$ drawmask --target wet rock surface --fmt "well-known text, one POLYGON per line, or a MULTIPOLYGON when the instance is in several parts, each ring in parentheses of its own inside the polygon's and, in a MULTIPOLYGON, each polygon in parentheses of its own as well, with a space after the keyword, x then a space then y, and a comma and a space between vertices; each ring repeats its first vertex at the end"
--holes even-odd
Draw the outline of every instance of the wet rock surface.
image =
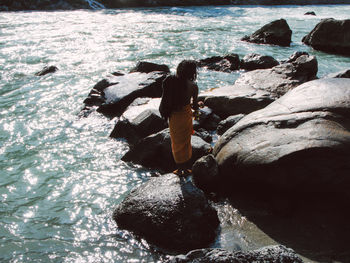
POLYGON ((56 72, 59 69, 55 66, 49 66, 45 67, 40 71, 34 74, 37 76, 43 76, 47 74, 56 72))
POLYGON ((315 27, 311 32, 302 39, 302 42, 314 48, 314 49, 326 52, 345 55, 350 57, 350 19, 344 20, 338 20, 331 18, 321 20, 315 27))
POLYGON ((132 191, 127 196, 118 206, 113 213, 113 218, 117 223, 120 228, 129 230, 162 248, 178 251, 186 252, 192 249, 209 246, 214 240, 219 222, 216 211, 210 206, 203 192, 193 185, 191 182, 172 174, 167 174, 150 180, 132 191))
POLYGON ((261 28, 249 36, 244 36, 241 40, 254 43, 261 44, 272 44, 282 46, 290 46, 291 40, 292 31, 291 30, 285 19, 279 19, 281 20, 276 20, 269 23, 265 25, 261 28))
POLYGON ((220 173, 230 181, 240 185, 267 185, 281 189, 291 189, 299 191, 317 191, 340 192, 345 193, 350 185, 350 166, 346 158, 350 153, 350 80, 333 78, 310 81, 292 90, 282 97, 265 108, 250 114, 242 119, 222 136, 214 147, 214 154, 219 166, 220 173))
POLYGON ((267 263, 265 262, 274 263, 301 263, 303 262, 292 249, 287 248, 281 245, 275 246, 268 246, 260 249, 249 251, 240 251, 232 252, 221 249, 200 249, 192 251, 185 255, 180 255, 168 261, 170 263, 189 263, 193 262, 204 263, 208 262, 219 263, 225 263, 229 262, 240 263, 267 263))

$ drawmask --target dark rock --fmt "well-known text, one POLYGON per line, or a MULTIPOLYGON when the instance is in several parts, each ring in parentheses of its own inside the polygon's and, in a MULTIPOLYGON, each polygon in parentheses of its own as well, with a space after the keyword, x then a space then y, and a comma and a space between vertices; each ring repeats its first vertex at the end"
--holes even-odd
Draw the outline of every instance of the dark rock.
MULTIPOLYGON (((123 161, 136 163, 150 168, 160 169, 166 172, 172 171, 176 169, 176 166, 172 155, 171 146, 171 141, 169 132, 169 128, 159 132, 151 135, 141 140, 130 149, 122 158, 123 161)), ((207 154, 211 150, 211 146, 200 138, 196 136, 192 136, 191 142, 192 144, 192 163, 199 158, 207 154)))
POLYGON ((170 70, 168 66, 163 64, 163 65, 142 61, 140 63, 139 61, 135 68, 134 68, 129 72, 131 73, 133 72, 148 73, 156 71, 158 71, 166 73, 170 73, 170 70))
POLYGON ((59 69, 55 66, 49 66, 45 67, 40 71, 34 74, 37 76, 42 76, 47 74, 56 72, 59 69))
POLYGON ((271 68, 275 66, 279 65, 279 62, 271 56, 264 56, 257 54, 256 54, 252 53, 254 54, 249 54, 243 57, 243 58, 240 65, 241 69, 244 69, 248 71, 258 69, 264 69, 271 68))
POLYGON ((219 176, 218 166, 215 157, 211 154, 204 156, 197 160, 192 167, 193 178, 195 185, 201 189, 205 192, 209 193, 216 190, 219 180, 218 176, 219 176))
POLYGON ((350 78, 350 68, 349 70, 345 70, 340 72, 334 73, 327 76, 329 78, 350 78))
POLYGON ((217 127, 219 122, 221 121, 221 118, 214 113, 213 112, 210 108, 206 107, 199 109, 199 116, 197 120, 194 120, 193 124, 194 130, 197 130, 201 128, 207 130, 211 131, 216 130, 217 127))
POLYGON ((233 126, 241 119, 246 115, 243 114, 239 114, 231 116, 220 122, 217 128, 217 133, 218 135, 222 135, 224 133, 230 128, 233 126))
POLYGON ((146 110, 140 114, 135 118, 130 121, 123 118, 118 121, 115 126, 110 136, 114 138, 125 138, 129 143, 133 144, 143 138, 167 128, 167 123, 160 115, 159 110, 146 110))
POLYGON ((203 139, 205 142, 210 143, 212 142, 212 137, 210 133, 204 129, 203 128, 199 128, 197 131, 196 129, 194 135, 203 139))
POLYGON ((231 72, 239 69, 240 65, 240 60, 238 55, 236 54, 231 54, 223 57, 219 56, 214 56, 209 58, 203 59, 198 62, 198 67, 205 67, 210 70, 220 71, 225 72, 231 72))
POLYGON ((220 175, 237 187, 250 186, 245 189, 253 189, 254 185, 260 188, 264 185, 282 190, 332 192, 346 193, 350 186, 350 164, 347 159, 350 153, 350 80, 332 78, 311 81, 299 86, 265 108, 247 115, 221 137, 216 144, 213 151, 219 166, 220 175))
POLYGON ((243 37, 241 40, 254 43, 263 44, 272 44, 282 46, 290 46, 291 40, 292 31, 291 30, 285 19, 279 19, 281 20, 276 20, 267 24, 252 34, 253 35, 243 37))
POLYGON ((316 16, 316 13, 313 11, 309 11, 304 14, 305 15, 309 15, 316 16))
POLYGON ((194 262, 199 263, 230 263, 228 262, 237 263, 301 263, 303 262, 293 250, 284 246, 280 245, 276 245, 274 246, 270 246, 264 247, 260 249, 249 251, 240 251, 232 252, 221 249, 215 248, 200 249, 189 252, 187 255, 180 255, 175 257, 168 261, 168 263, 190 263, 194 262))
POLYGON ((205 247, 214 241, 219 223, 218 217, 216 212, 209 204, 203 192, 194 186, 191 181, 188 181, 173 174, 167 174, 162 176, 150 179, 150 180, 131 192, 114 211, 113 218, 117 223, 118 227, 129 230, 143 237, 152 243, 164 248, 174 251, 188 251, 195 248, 205 247))
POLYGON ((336 20, 332 18, 324 19, 319 22, 311 32, 302 39, 302 42, 313 47, 314 49, 319 50, 326 52, 345 55, 350 57, 350 19, 344 20, 336 20))
POLYGON ((284 63, 291 63, 296 62, 296 60, 300 57, 304 55, 308 56, 310 55, 306 52, 302 51, 297 51, 293 53, 287 60, 281 62, 284 63))
POLYGON ((162 91, 162 80, 166 77, 166 73, 159 72, 143 73, 136 72, 123 75, 121 74, 112 75, 99 82, 93 87, 88 96, 84 101, 85 107, 82 111, 91 109, 89 108, 97 107, 97 111, 108 117, 120 116, 135 99, 148 97, 151 98, 161 97, 162 91))

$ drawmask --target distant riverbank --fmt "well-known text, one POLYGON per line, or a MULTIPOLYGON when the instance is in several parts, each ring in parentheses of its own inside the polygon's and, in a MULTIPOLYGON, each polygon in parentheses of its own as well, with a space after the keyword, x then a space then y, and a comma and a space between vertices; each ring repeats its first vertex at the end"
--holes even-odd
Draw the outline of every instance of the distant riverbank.
POLYGON ((12 11, 35 10, 63 10, 86 9, 113 8, 144 7, 180 6, 191 6, 234 5, 319 5, 350 4, 350 0, 101 0, 97 1, 93 0, 59 0, 49 1, 31 0, 27 1, 23 0, 15 1, 5 0, 0 5, 0 11, 12 11))

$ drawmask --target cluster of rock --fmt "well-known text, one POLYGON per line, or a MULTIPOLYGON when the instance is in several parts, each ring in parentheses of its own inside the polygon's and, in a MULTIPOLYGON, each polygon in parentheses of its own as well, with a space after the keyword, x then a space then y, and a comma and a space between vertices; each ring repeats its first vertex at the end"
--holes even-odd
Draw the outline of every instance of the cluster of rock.
MULTIPOLYGON (((350 151, 350 79, 338 78, 317 79, 317 59, 305 52, 296 52, 283 62, 253 54, 241 60, 234 54, 222 57, 213 57, 197 61, 198 65, 213 70, 231 71, 247 67, 233 85, 201 93, 199 97, 205 105, 199 120, 194 123, 195 133, 192 138, 193 156, 193 182, 168 173, 152 179, 131 192, 116 209, 113 216, 119 227, 130 230, 160 247, 183 253, 196 248, 208 247, 214 241, 219 221, 216 213, 204 193, 240 187, 253 191, 254 187, 276 188, 281 190, 306 191, 313 189, 317 191, 346 193, 350 186, 350 166, 347 161, 350 151), (213 154, 209 154, 213 133, 222 135, 215 144, 213 154)), ((95 85, 86 99, 82 115, 87 116, 91 111, 96 110, 108 117, 120 117, 111 134, 112 138, 125 138, 131 147, 121 159, 166 173, 174 170, 175 164, 171 152, 170 136, 166 121, 158 113, 162 81, 170 72, 168 66, 142 62, 126 74, 116 72, 95 85)), ((282 247, 268 248, 256 251, 230 253, 219 250, 201 250, 173 258, 171 262, 208 262, 218 262, 225 257, 236 262, 301 262, 293 251, 282 247), (286 261, 277 261, 285 256, 286 261)), ((349 72, 342 72, 338 76, 346 77, 349 72)))

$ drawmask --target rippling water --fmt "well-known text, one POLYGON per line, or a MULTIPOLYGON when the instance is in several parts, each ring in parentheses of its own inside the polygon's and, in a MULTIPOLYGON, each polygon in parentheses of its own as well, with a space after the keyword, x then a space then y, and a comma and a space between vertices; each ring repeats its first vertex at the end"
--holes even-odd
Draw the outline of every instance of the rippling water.
MULTIPOLYGON (((147 242, 135 240, 128 232, 118 230, 111 218, 112 210, 131 189, 149 179, 152 172, 146 169, 129 165, 119 160, 129 147, 123 142, 107 138, 115 122, 96 114, 82 119, 78 119, 78 114, 88 93, 94 84, 110 72, 128 70, 141 60, 167 64, 173 69, 184 58, 196 59, 236 52, 241 57, 252 52, 273 56, 278 60, 286 59, 296 50, 306 51, 317 56, 319 64, 319 77, 345 69, 349 69, 350 58, 314 51, 301 43, 301 38, 314 28, 321 18, 332 17, 339 19, 349 19, 350 6, 346 6, 216 7, 169 8, 50 12, 0 12, 0 19, 0 214, 0 261, 21 262, 153 262, 162 259, 161 255, 149 248, 147 242), (293 31, 291 47, 285 48, 250 44, 239 41, 242 36, 251 33, 266 23, 279 18, 285 18, 293 31), (40 77, 33 75, 47 65, 55 65, 60 69, 55 73, 40 77), (316 12, 317 16, 303 16, 309 10, 316 12)), ((230 249, 235 248, 235 243, 244 248, 257 248, 273 241, 262 241, 259 233, 247 240, 246 234, 250 232, 251 226, 236 210, 225 205, 219 205, 219 214, 222 221, 222 230, 215 245, 230 249), (233 231, 231 225, 242 229, 233 231)), ((233 83, 238 73, 229 74, 200 70, 198 82, 201 90, 233 83)))

